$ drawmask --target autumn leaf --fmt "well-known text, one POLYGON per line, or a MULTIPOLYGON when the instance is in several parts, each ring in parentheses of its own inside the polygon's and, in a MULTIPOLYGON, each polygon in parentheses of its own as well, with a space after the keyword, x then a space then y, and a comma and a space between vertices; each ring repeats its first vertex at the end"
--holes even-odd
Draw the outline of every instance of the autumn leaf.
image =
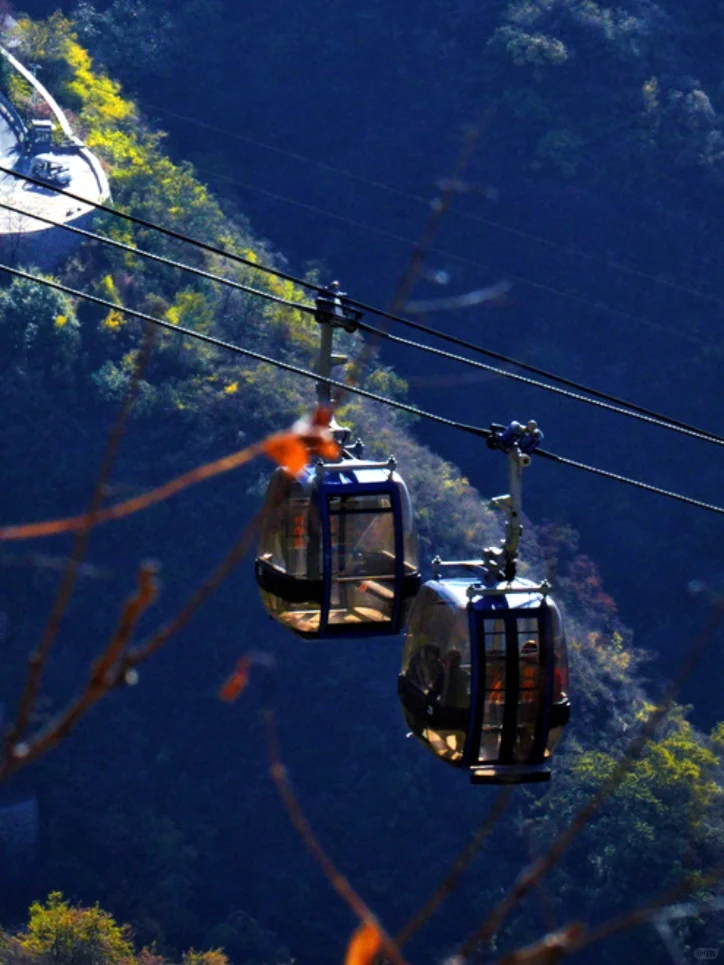
POLYGON ((229 702, 235 701, 245 689, 249 681, 249 674, 252 661, 250 655, 244 655, 239 659, 233 672, 226 680, 220 689, 219 694, 220 699, 229 702))
POLYGON ((363 922, 354 933, 350 941, 345 958, 345 965, 371 965, 375 955, 380 951, 382 940, 382 934, 379 928, 371 922, 363 922))

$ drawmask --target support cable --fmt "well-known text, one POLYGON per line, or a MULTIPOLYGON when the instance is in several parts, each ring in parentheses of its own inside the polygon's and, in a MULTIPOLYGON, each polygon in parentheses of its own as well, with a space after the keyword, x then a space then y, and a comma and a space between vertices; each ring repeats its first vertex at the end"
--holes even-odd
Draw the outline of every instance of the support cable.
POLYGON ((533 455, 561 464, 565 465, 652 493, 670 498, 690 505, 724 515, 724 508, 662 488, 633 479, 620 474, 605 470, 543 450, 537 449, 533 455))
POLYGON ((186 263, 175 260, 94 232, 69 224, 57 221, 39 214, 28 212, 0 200, 0 208, 42 223, 65 230, 76 235, 172 268, 177 269, 262 299, 313 315, 316 310, 315 306, 309 303, 294 301, 217 274, 186 263))
POLYGON ((280 269, 269 267, 231 251, 226 248, 205 242, 102 203, 97 203, 59 186, 51 186, 41 180, 0 164, 0 173, 4 174, 56 193, 85 205, 91 205, 95 209, 122 219, 128 222, 157 232, 175 240, 186 243, 212 254, 223 257, 270 275, 283 279, 316 292, 322 292, 323 286, 298 278, 280 269))
POLYGON ((429 420, 487 439, 490 435, 490 430, 455 421, 398 400, 389 398, 356 386, 350 386, 340 381, 327 377, 322 378, 318 373, 270 357, 246 348, 118 304, 91 294, 77 290, 50 279, 43 278, 0 263, 0 270, 19 278, 40 284, 74 297, 161 327, 169 331, 195 339, 218 348, 233 352, 313 380, 317 382, 323 381, 329 385, 429 420))
MULTIPOLYGON (((548 379, 575 390, 571 392, 511 373, 464 357, 392 335, 385 331, 363 323, 358 324, 360 328, 378 337, 474 367, 582 402, 717 445, 724 446, 724 437, 646 408, 540 368, 451 335, 442 333, 431 327, 345 297, 345 303, 365 311, 402 324, 413 329, 548 379), (576 393, 587 393, 592 399, 576 393)), ((290 300, 225 277, 71 225, 58 222, 37 214, 32 214, 0 201, 1 208, 153 261, 186 272, 303 313, 314 315, 317 307, 308 303, 290 300)), ((276 274, 275 270, 241 259, 257 268, 276 274)), ((131 217, 102 206, 98 206, 124 217, 131 217)), ((325 288, 314 284, 313 288, 322 294, 325 288)), ((163 233, 167 231, 159 226, 152 226, 163 233)), ((305 283, 297 279, 291 279, 301 285, 305 283)), ((288 280, 292 276, 280 275, 288 280)), ((228 255, 235 260, 238 256, 228 255)))
MULTIPOLYGON (((662 331, 674 337, 697 344, 706 345, 705 339, 697 335, 656 322, 649 318, 629 312, 602 301, 592 300, 576 293, 518 274, 506 273, 506 279, 522 286, 589 307, 595 311, 662 331)), ((414 246, 415 242, 410 238, 309 203, 294 199, 208 169, 196 166, 196 171, 211 181, 221 181, 243 189, 336 221, 357 229, 369 232, 407 246, 414 246)), ((491 264, 469 258, 431 244, 428 251, 447 260, 479 270, 491 270, 491 264)))
POLYGON ((359 329, 397 344, 416 349, 495 374, 533 387, 542 389, 564 397, 672 431, 703 441, 724 447, 724 437, 718 436, 705 430, 701 430, 657 414, 653 416, 646 415, 636 409, 624 408, 620 405, 614 404, 585 396, 554 385, 548 385, 537 380, 452 353, 393 335, 386 331, 359 321, 358 325, 359 329))
MULTIPOLYGON (((488 440, 495 434, 493 430, 458 422, 416 407, 328 377, 321 379, 320 374, 222 340, 114 303, 110 301, 0 263, 0 269, 15 277, 36 283, 74 297, 159 326, 165 329, 256 360, 316 381, 324 381, 329 385, 391 407, 488 440)), ((576 461, 537 449, 535 455, 588 472, 718 514, 724 515, 724 507, 715 505, 576 461)))

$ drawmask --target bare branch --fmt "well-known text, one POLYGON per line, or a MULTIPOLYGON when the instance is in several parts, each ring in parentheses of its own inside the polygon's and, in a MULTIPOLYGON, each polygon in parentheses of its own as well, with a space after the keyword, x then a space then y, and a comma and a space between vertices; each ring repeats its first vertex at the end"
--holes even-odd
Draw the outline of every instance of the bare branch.
MULTIPOLYGON (((699 913, 704 910, 724 907, 724 898, 707 899, 699 903, 671 906, 673 902, 704 886, 711 886, 724 877, 724 864, 719 864, 703 878, 698 874, 687 875, 656 898, 634 909, 591 929, 579 922, 572 922, 555 932, 551 932, 527 946, 507 953, 496 961, 494 965, 546 965, 559 961, 566 955, 577 953, 605 939, 652 920, 656 924, 669 952, 678 964, 676 957, 677 950, 671 941, 673 937, 668 926, 669 919, 699 913)), ((461 965, 465 960, 456 955, 445 965, 461 965)))
POLYGON ((240 467, 263 453, 295 473, 300 470, 308 459, 310 453, 316 453, 333 458, 337 456, 338 450, 325 423, 317 413, 315 420, 282 432, 276 433, 246 448, 195 468, 146 493, 93 513, 29 524, 12 525, 0 528, 0 541, 36 538, 84 530, 90 525, 97 525, 126 517, 164 501, 189 487, 240 467), (294 466, 290 467, 289 460, 294 460, 294 466))
POLYGON ((115 631, 101 656, 93 663, 88 681, 83 691, 61 712, 27 742, 22 741, 9 747, 0 766, 0 782, 45 754, 69 734, 90 709, 116 685, 116 677, 111 671, 119 659, 143 613, 155 600, 157 592, 154 567, 143 565, 139 571, 137 592, 124 605, 115 631))
POLYGON ((166 623, 143 643, 126 653, 117 670, 115 683, 120 683, 128 672, 146 660, 187 624, 203 604, 227 577, 246 554, 255 536, 260 518, 257 514, 247 525, 232 547, 220 562, 188 599, 176 617, 166 623))
MULTIPOLYGON (((481 137, 488 127, 496 108, 494 104, 484 114, 478 123, 470 127, 451 176, 440 185, 441 195, 432 202, 430 214, 417 243, 414 247, 389 305, 389 312, 396 313, 401 311, 421 271, 425 259, 439 228, 441 222, 456 192, 455 185, 461 182, 470 164, 481 137)), ((350 385, 358 384, 363 368, 376 353, 379 345, 379 336, 373 336, 366 341, 351 367, 346 382, 350 385)), ((338 400, 342 400, 343 392, 338 400)))
POLYGON ((148 325, 145 330, 142 346, 136 357, 130 384, 115 422, 109 435, 83 526, 79 529, 50 614, 45 626, 38 649, 30 656, 26 684, 20 699, 14 724, 10 727, 6 739, 6 756, 12 747, 22 741, 47 661, 76 582, 80 565, 87 549, 91 531, 97 521, 105 486, 110 476, 127 423, 131 411, 138 396, 140 381, 150 354, 153 338, 152 326, 148 325))
POLYGON ((505 920, 520 901, 561 858, 580 832, 595 815, 607 799, 620 785, 670 710, 677 693, 696 665, 712 638, 716 629, 724 618, 724 600, 720 600, 714 608, 701 635, 693 644, 660 703, 647 718, 636 737, 631 741, 621 760, 588 801, 582 806, 566 828, 556 837, 546 854, 532 862, 521 871, 509 892, 493 909, 481 925, 462 945, 456 957, 463 961, 469 957, 477 945, 488 941, 496 934, 505 920))
POLYGON ((506 787, 500 791, 490 811, 471 839, 462 850, 441 883, 420 909, 400 931, 395 940, 400 947, 407 943, 453 891, 460 877, 489 836, 504 813, 511 799, 513 787, 506 787))
POLYGON ((384 952, 394 965, 407 965, 398 945, 383 927, 377 917, 354 889, 348 880, 334 865, 311 826, 291 785, 286 768, 281 760, 276 729, 276 716, 271 700, 267 697, 262 714, 265 725, 269 771, 290 820, 333 888, 364 926, 353 937, 349 947, 355 947, 363 939, 369 953, 370 962, 376 949, 369 940, 370 935, 377 935, 377 947, 384 952))
POLYGON ((463 181, 479 142, 490 123, 496 108, 492 105, 484 114, 479 122, 470 127, 451 177, 439 185, 441 189, 440 196, 432 202, 430 214, 419 240, 412 252, 408 263, 391 301, 390 311, 397 312, 402 308, 415 282, 442 220, 457 192, 456 185, 463 181))
MULTIPOLYGON (((515 950, 505 955, 497 961, 495 965, 554 965, 565 955, 575 948, 577 939, 585 932, 584 924, 577 922, 572 922, 554 932, 549 933, 530 945, 515 950)), ((453 961, 457 963, 460 960, 456 957, 453 961)))

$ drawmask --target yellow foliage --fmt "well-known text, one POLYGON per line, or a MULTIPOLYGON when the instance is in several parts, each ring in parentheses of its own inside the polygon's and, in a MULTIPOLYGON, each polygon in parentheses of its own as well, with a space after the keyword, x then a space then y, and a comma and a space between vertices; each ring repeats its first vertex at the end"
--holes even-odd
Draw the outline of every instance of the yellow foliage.
POLYGON ((464 477, 456 477, 446 474, 446 478, 443 479, 442 484, 443 491, 448 492, 454 496, 459 497, 465 494, 469 487, 469 481, 464 477))
POLYGON ((611 667, 622 672, 627 670, 630 666, 631 662, 631 654, 624 651, 615 651, 608 654, 608 660, 611 667))
MULTIPOLYGON (((691 827, 696 824, 701 814, 722 791, 713 778, 712 771, 719 763, 719 757, 703 744, 696 735, 682 708, 675 706, 669 716, 665 735, 648 745, 642 757, 625 777, 616 793, 619 799, 648 804, 659 812, 670 806, 671 794, 684 795, 688 802, 688 816, 691 827)), ((578 777, 600 780, 609 775, 615 766, 614 758, 599 752, 585 752, 574 762, 573 771, 578 777)), ((638 716, 642 721, 656 708, 648 702, 638 716)))
MULTIPOLYGON (((89 147, 101 153, 108 163, 115 167, 135 169, 142 169, 147 165, 147 159, 139 146, 137 137, 133 134, 118 130, 93 129, 89 134, 86 140, 89 147)), ((123 174, 127 175, 131 172, 124 170, 113 170, 114 175, 118 176, 123 174)))
POLYGON ((101 323, 101 328, 110 331, 117 331, 125 325, 125 319, 122 313, 115 309, 111 309, 101 323))
POLYGON ((68 322, 68 315, 57 315, 54 324, 56 329, 60 329, 66 326, 68 322))
POLYGON ((216 949, 199 952, 192 949, 184 954, 182 960, 182 965, 230 965, 227 955, 220 949, 216 949))
POLYGON ((652 114, 658 111, 660 107, 659 94, 659 85, 657 77, 652 77, 643 84, 642 89, 642 95, 644 103, 644 109, 647 114, 652 114))
POLYGON ((68 40, 66 50, 66 59, 74 72, 74 79, 68 83, 68 90, 79 98, 87 116, 99 123, 106 121, 120 121, 130 118, 134 113, 134 104, 120 97, 120 85, 103 74, 93 73, 91 56, 74 40, 68 40))
POLYGON ((31 99, 33 89, 30 83, 23 77, 14 71, 7 77, 7 92, 10 100, 17 106, 29 101, 31 99))
POLYGON ((239 389, 239 385, 236 380, 228 385, 223 390, 225 394, 232 394, 237 393, 239 389))
POLYGON ((181 325, 196 331, 205 332, 210 329, 213 317, 212 307, 204 294, 190 289, 185 289, 177 294, 174 304, 166 312, 166 319, 175 325, 181 325))
POLYGON ((65 900, 60 892, 50 894, 46 905, 35 902, 30 909, 30 919, 27 931, 18 936, 20 947, 25 951, 57 965, 74 965, 78 962, 102 961, 106 965, 132 965, 134 958, 127 929, 119 927, 110 915, 96 906, 92 908, 73 907, 65 900))
POLYGON ((720 748, 724 751, 724 720, 715 726, 711 732, 710 738, 715 747, 720 748))
POLYGON ((109 273, 100 280, 99 287, 102 296, 106 299, 112 301, 116 304, 120 304, 121 300, 113 278, 109 273))
POLYGON ((640 708, 636 713, 636 719, 642 722, 647 720, 657 709, 656 705, 643 699, 640 703, 640 708))

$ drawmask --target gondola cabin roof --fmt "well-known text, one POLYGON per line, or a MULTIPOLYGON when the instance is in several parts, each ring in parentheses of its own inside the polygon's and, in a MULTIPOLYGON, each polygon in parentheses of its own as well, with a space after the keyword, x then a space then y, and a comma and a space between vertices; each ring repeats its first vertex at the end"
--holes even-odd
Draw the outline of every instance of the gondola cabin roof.
POLYGON ((545 600, 539 585, 520 577, 510 582, 502 582, 487 584, 480 582, 472 575, 467 578, 456 577, 429 581, 424 585, 434 588, 442 599, 446 599, 452 604, 465 608, 471 601, 476 609, 487 610, 527 608, 540 605, 545 600))

